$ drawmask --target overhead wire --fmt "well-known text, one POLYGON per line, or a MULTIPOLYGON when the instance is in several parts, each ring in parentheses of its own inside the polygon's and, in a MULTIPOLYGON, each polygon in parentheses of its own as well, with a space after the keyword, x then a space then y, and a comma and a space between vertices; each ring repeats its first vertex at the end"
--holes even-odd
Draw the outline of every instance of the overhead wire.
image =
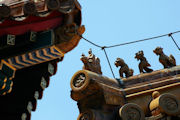
POLYGON ((180 49, 174 38, 170 32, 169 37, 171 37, 171 38, 175 44, 178 49, 180 50, 180 49))
POLYGON ((167 36, 169 34, 164 34, 166 35, 154 36, 156 37, 147 38, 143 39, 130 42, 123 43, 110 46, 105 47, 107 48, 111 48, 121 46, 130 44, 140 42, 151 40, 156 39, 158 38, 167 36))
POLYGON ((112 68, 110 62, 106 51, 105 48, 102 48, 102 49, 104 52, 107 60, 112 74, 114 78, 115 79, 116 79, 112 68))
POLYGON ((81 38, 93 45, 97 47, 102 48, 102 46, 98 45, 95 43, 94 43, 87 39, 82 36, 83 35, 78 34, 81 38))
POLYGON ((79 36, 86 41, 91 44, 97 47, 102 49, 103 50, 107 60, 109 66, 112 74, 114 78, 115 79, 116 79, 111 65, 109 59, 108 54, 107 56, 106 48, 110 48, 117 47, 130 44, 136 43, 140 42, 147 41, 163 37, 167 36, 171 37, 171 38, 178 49, 179 51, 180 49, 180 48, 175 40, 172 35, 175 34, 180 33, 180 31, 176 31, 171 33, 170 33, 156 36, 152 37, 139 40, 132 41, 130 42, 122 43, 114 45, 108 46, 102 46, 95 43, 85 38, 81 35, 78 33, 79 36))
POLYGON ((175 40, 172 36, 174 34, 180 33, 180 31, 177 31, 170 33, 157 36, 152 37, 139 40, 137 40, 129 42, 117 44, 109 46, 102 46, 95 44, 97 43, 92 42, 89 40, 85 38, 81 35, 79 36, 82 38, 86 41, 97 47, 102 48, 102 47, 107 48, 111 48, 121 46, 135 43, 140 42, 147 41, 159 38, 167 36, 171 37, 173 40, 173 41, 177 47, 179 51, 180 49, 178 48, 180 48, 175 40))

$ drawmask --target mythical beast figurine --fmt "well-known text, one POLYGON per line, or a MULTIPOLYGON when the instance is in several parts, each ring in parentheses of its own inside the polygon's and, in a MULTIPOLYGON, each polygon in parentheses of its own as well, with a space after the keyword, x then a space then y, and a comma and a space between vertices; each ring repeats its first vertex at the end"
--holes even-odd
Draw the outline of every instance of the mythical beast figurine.
POLYGON ((82 54, 80 59, 84 64, 83 68, 84 70, 88 70, 94 72, 98 74, 102 74, 100 62, 100 59, 93 54, 91 49, 88 51, 89 55, 87 58, 84 54, 82 54))
POLYGON ((135 54, 135 59, 140 60, 139 67, 140 74, 141 73, 146 73, 143 71, 146 71, 148 73, 153 71, 153 70, 149 68, 147 68, 151 66, 148 62, 144 56, 144 54, 142 50, 138 52, 135 54))
POLYGON ((119 58, 117 58, 114 64, 115 64, 116 67, 120 66, 121 68, 119 70, 120 77, 123 77, 123 72, 125 74, 126 78, 132 76, 133 76, 134 70, 129 68, 127 64, 125 63, 123 59, 119 58))
POLYGON ((163 49, 164 48, 158 47, 154 50, 152 51, 157 55, 159 55, 159 61, 164 67, 165 68, 169 68, 175 66, 176 66, 176 61, 173 55, 170 55, 168 58, 168 56, 164 54, 163 49))

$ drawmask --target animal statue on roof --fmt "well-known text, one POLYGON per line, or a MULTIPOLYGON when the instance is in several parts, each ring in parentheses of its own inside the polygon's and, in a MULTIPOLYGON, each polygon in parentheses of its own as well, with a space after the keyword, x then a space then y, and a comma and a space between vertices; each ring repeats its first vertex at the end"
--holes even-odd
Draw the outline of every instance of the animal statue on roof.
POLYGON ((84 63, 83 68, 83 70, 88 70, 94 72, 98 74, 102 74, 100 63, 100 59, 93 54, 92 55, 92 50, 91 49, 88 51, 89 55, 87 58, 83 53, 81 56, 80 60, 84 63))
POLYGON ((140 60, 139 67, 139 69, 140 73, 144 73, 147 72, 148 73, 153 71, 153 70, 149 68, 147 68, 151 66, 148 62, 146 58, 145 59, 144 54, 142 50, 138 52, 135 54, 135 59, 140 60))
POLYGON ((119 66, 121 67, 119 70, 120 77, 124 77, 123 74, 125 74, 126 78, 132 76, 133 76, 134 70, 129 68, 127 64, 125 63, 123 59, 119 58, 117 58, 114 64, 115 64, 116 67, 120 67, 119 66))
POLYGON ((176 66, 176 61, 173 55, 170 55, 168 58, 168 56, 164 54, 163 49, 164 48, 158 47, 154 50, 152 51, 157 55, 159 55, 159 61, 164 67, 165 68, 169 68, 175 66, 176 66))
POLYGON ((57 38, 59 43, 66 42, 70 39, 72 39, 76 34, 78 28, 76 24, 74 23, 70 24, 68 24, 58 28, 55 30, 56 36, 56 40, 57 38))

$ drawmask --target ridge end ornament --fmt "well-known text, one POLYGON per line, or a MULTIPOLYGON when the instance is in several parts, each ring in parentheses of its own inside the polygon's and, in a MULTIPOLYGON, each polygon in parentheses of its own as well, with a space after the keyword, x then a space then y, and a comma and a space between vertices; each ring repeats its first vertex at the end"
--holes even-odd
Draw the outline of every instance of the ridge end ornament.
POLYGON ((176 66, 176 61, 173 55, 168 56, 164 54, 163 49, 164 48, 158 47, 154 50, 152 51, 158 56, 159 54, 159 61, 164 67, 165 68, 169 68, 175 66, 176 66))
POLYGON ((126 78, 132 76, 133 76, 134 70, 128 67, 128 66, 124 61, 123 59, 119 58, 117 58, 114 64, 115 64, 116 67, 119 67, 120 65, 119 73, 120 77, 122 77, 123 79, 124 75, 122 74, 125 74, 126 78))
POLYGON ((82 69, 84 70, 88 70, 94 72, 98 74, 102 74, 100 62, 100 59, 97 57, 92 53, 92 49, 89 49, 88 54, 89 54, 87 58, 82 52, 82 54, 80 59, 83 63, 84 64, 82 69))
POLYGON ((151 66, 147 60, 145 56, 144 58, 144 53, 142 50, 138 52, 135 54, 135 60, 136 58, 139 62, 140 59, 139 67, 138 65, 140 73, 149 73, 153 71, 151 68, 148 68, 151 66))

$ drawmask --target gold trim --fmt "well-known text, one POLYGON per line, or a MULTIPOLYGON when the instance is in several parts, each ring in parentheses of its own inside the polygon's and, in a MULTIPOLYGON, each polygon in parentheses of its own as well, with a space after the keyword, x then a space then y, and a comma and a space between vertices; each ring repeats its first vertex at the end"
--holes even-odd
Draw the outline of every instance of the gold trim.
POLYGON ((12 87, 14 83, 13 82, 12 80, 10 86, 11 87, 12 87))
POLYGON ((12 91, 12 87, 10 87, 10 89, 6 92, 9 93, 12 91))
POLYGON ((7 59, 9 64, 12 65, 12 66, 17 68, 18 69, 22 68, 12 63, 13 62, 9 59, 11 58, 7 59))
MULTIPOLYGON (((35 61, 40 62, 40 61, 34 58, 33 59, 32 53, 32 52, 27 54, 29 54, 29 59, 31 59, 35 61)), ((36 62, 35 64, 37 64, 36 62)))
MULTIPOLYGON (((59 57, 64 57, 64 53, 57 47, 55 46, 50 47, 53 49, 54 48, 55 49, 58 51, 61 56, 59 57)), ((57 55, 58 55, 58 54, 54 52, 54 50, 51 52, 55 54, 57 55)))
POLYGON ((0 67, 2 70, 2 67, 3 63, 9 67, 14 71, 12 77, 8 78, 11 79, 15 77, 15 73, 17 69, 13 66, 4 60, 2 60, 1 63, 0 67))
POLYGON ((22 60, 26 62, 32 64, 36 64, 34 62, 27 60, 25 56, 27 54, 23 54, 22 56, 22 60))
POLYGON ((6 95, 6 92, 5 92, 1 95, 6 95))
MULTIPOLYGON (((54 47, 51 47, 50 50, 50 52, 58 56, 59 57, 54 57, 57 58, 61 57, 61 54, 60 53, 56 53, 54 50, 54 47)), ((58 52, 59 52, 59 51, 58 50, 58 52)))
POLYGON ((57 58, 53 56, 48 54, 46 50, 44 49, 42 49, 44 53, 44 55, 50 57, 51 58, 55 58, 53 59, 57 58))
POLYGON ((28 66, 28 64, 20 62, 18 58, 20 56, 16 56, 15 58, 16 62, 17 63, 21 65, 28 66))
POLYGON ((48 59, 42 56, 40 56, 39 51, 36 51, 37 55, 37 57, 44 60, 44 61, 48 59))
POLYGON ((180 84, 180 83, 176 83, 168 85, 162 87, 158 87, 158 88, 148 90, 136 93, 131 94, 126 96, 128 98, 135 96, 137 96, 143 94, 150 93, 154 91, 159 91, 164 89, 171 88, 177 86, 179 86, 180 84))
MULTIPOLYGON (((50 46, 52 47, 42 49, 44 56, 43 55, 41 56, 39 52, 39 50, 33 51, 29 53, 21 55, 20 57, 22 57, 22 61, 23 61, 28 63, 24 63, 19 60, 18 56, 12 57, 16 60, 15 61, 18 65, 17 65, 12 62, 11 58, 7 59, 8 62, 7 62, 4 60, 3 59, 0 65, 0 69, 2 69, 2 65, 5 64, 9 66, 9 67, 15 71, 18 69, 20 69, 31 66, 45 62, 55 59, 56 59, 60 57, 64 57, 64 56, 63 52, 56 47, 54 46, 50 46), (52 55, 47 53, 46 49, 50 49, 50 53, 57 55, 57 57, 56 57, 52 55), (30 60, 26 59, 26 56, 24 55, 28 55, 29 59, 30 60), (35 54, 37 58, 35 58, 33 57, 33 53, 35 54), (59 52, 55 52, 56 49, 59 52), (20 65, 22 65, 24 67, 18 66, 20 65), (41 59, 43 60, 38 60, 38 58, 41 59), (50 58, 48 58, 44 57, 46 56, 50 58), (38 62, 37 63, 33 62, 34 61, 38 62), (33 60, 33 61, 29 61, 32 60, 33 60)), ((14 74, 13 77, 14 79, 14 74)))
POLYGON ((7 82, 7 77, 6 77, 3 82, 7 82))
POLYGON ((156 81, 151 83, 141 84, 143 85, 139 85, 132 87, 123 89, 126 91, 124 92, 130 91, 136 89, 147 87, 149 84, 153 87, 153 85, 159 85, 163 83, 165 83, 171 81, 177 81, 177 79, 180 79, 180 75, 175 76, 177 77, 173 76, 172 77, 162 81, 156 81))
POLYGON ((1 89, 2 90, 6 87, 6 83, 4 83, 1 89))
MULTIPOLYGON (((15 71, 16 71, 16 68, 15 67, 4 60, 3 60, 0 62, 5 64, 15 71)), ((11 61, 11 63, 12 63, 12 62, 11 61)), ((2 64, 1 63, 1 65, 2 65, 2 64)), ((2 66, 1 67, 2 69, 2 66)))

